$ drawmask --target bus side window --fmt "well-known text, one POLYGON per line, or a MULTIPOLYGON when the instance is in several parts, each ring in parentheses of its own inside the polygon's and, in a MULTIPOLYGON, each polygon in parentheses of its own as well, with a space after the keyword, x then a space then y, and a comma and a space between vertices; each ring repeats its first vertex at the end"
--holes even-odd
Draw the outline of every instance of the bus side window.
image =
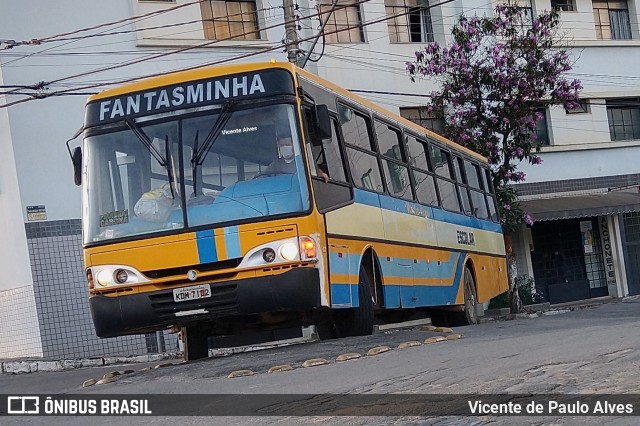
POLYGON ((345 170, 338 137, 338 123, 333 117, 331 120, 331 139, 324 139, 322 142, 320 156, 315 158, 315 164, 322 169, 329 177, 329 179, 342 182, 347 182, 345 170))
POLYGON ((338 123, 335 118, 331 118, 331 138, 322 139, 310 129, 312 121, 312 112, 310 108, 304 107, 305 129, 305 133, 307 137, 307 149, 310 153, 310 168, 312 176, 321 177, 322 173, 326 174, 330 180, 342 182, 347 182, 344 163, 340 149, 338 134, 338 123))
POLYGON ((499 222, 499 219, 497 211, 497 205, 494 191, 490 171, 489 169, 483 169, 481 175, 483 179, 483 182, 486 193, 485 192, 489 213, 490 219, 495 222, 499 222))
POLYGON ((488 219, 490 218, 486 203, 484 191, 486 190, 478 165, 472 163, 467 160, 464 160, 464 166, 472 202, 475 216, 481 219, 488 219))
POLYGON ((340 105, 339 108, 342 133, 346 147, 346 151, 354 185, 357 187, 382 193, 384 190, 378 158, 374 151, 374 147, 373 140, 370 129, 370 122, 369 118, 356 112, 350 108, 340 105))
POLYGON ((421 203, 433 206, 439 206, 434 176, 428 162, 427 145, 424 141, 420 141, 411 135, 405 137, 407 154, 413 177, 416 200, 421 203))
POLYGON ((470 199, 462 163, 462 159, 457 156, 453 156, 453 167, 455 175, 456 180, 458 184, 457 186, 464 213, 468 215, 472 215, 472 211, 470 199))
POLYGON ((437 182, 440 197, 441 205, 444 209, 456 212, 461 212, 460 207, 452 168, 449 153, 432 144, 429 144, 430 150, 429 148, 431 163, 438 177, 437 182))
POLYGON ((375 120, 375 130, 380 152, 382 154, 383 168, 384 173, 390 195, 410 200, 414 200, 410 182, 408 168, 406 162, 406 157, 401 145, 401 135, 400 131, 378 120, 375 120))

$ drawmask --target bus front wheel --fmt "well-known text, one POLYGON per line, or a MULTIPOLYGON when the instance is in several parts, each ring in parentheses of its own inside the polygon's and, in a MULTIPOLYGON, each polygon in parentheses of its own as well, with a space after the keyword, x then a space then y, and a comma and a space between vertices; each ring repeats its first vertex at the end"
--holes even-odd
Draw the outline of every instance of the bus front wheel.
POLYGON ((189 326, 182 327, 182 337, 184 345, 184 357, 186 361, 190 361, 209 357, 208 356, 208 334, 203 326, 196 325, 189 326))
POLYGON ((368 275, 364 267, 360 265, 358 289, 358 294, 359 306, 348 310, 335 324, 339 337, 372 335, 374 328, 374 304, 368 275))

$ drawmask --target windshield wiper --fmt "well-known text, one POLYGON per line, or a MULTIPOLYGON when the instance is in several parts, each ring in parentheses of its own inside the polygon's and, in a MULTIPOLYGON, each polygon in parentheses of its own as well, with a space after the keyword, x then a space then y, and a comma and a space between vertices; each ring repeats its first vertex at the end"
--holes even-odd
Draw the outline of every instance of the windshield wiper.
POLYGON ((172 165, 168 161, 171 157, 168 135, 165 135, 165 151, 166 159, 161 153, 153 144, 153 143, 146 133, 132 120, 127 118, 124 121, 127 126, 134 134, 159 164, 167 170, 167 176, 169 181, 172 198, 175 199, 175 192, 174 188, 175 184, 172 165))
POLYGON ((216 141, 217 138, 231 116, 231 113, 234 105, 233 101, 226 101, 222 108, 216 121, 202 143, 202 146, 198 147, 198 131, 196 133, 191 161, 192 165, 193 189, 195 195, 197 195, 196 188, 197 167, 202 165, 209 151, 216 141))

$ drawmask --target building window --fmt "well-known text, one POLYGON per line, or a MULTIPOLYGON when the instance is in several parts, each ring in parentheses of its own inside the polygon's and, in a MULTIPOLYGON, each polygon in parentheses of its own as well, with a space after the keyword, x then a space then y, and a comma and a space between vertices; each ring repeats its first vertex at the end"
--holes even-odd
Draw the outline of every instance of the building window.
POLYGON ((575 11, 575 9, 574 0, 551 0, 551 6, 553 10, 566 11, 575 11))
POLYGON ((524 0, 516 2, 516 7, 522 11, 523 15, 519 24, 520 30, 522 34, 526 34, 533 26, 533 19, 534 17, 532 4, 531 0, 524 0))
POLYGON ((628 7, 626 0, 593 0, 593 9, 596 33, 597 39, 608 40, 628 40, 632 38, 628 7))
POLYGON ((579 100, 573 108, 565 108, 565 112, 568 114, 573 114, 590 113, 590 106, 588 100, 579 100))
POLYGON ((359 3, 355 0, 338 0, 335 9, 332 9, 332 0, 322 0, 320 4, 320 20, 324 21, 329 13, 331 14, 325 27, 326 43, 359 43, 364 42, 364 35, 361 23, 361 13, 359 3))
POLYGON ((419 125, 435 132, 442 135, 443 129, 443 124, 441 120, 436 118, 429 114, 425 108, 419 107, 400 107, 400 115, 405 118, 419 125))
POLYGON ((622 99, 607 100, 606 104, 611 141, 628 140, 633 140, 640 139, 640 98, 624 98, 622 99))
POLYGON ((547 119, 546 108, 542 107, 534 109, 535 113, 539 113, 543 116, 537 123, 534 132, 533 132, 535 136, 534 143, 538 145, 545 146, 550 145, 550 141, 548 129, 548 123, 547 119))
POLYGON ((422 1, 418 5, 418 0, 385 0, 385 6, 386 14, 389 18, 387 21, 389 34, 391 43, 426 42, 434 42, 433 30, 428 2, 422 1))
POLYGON ((227 39, 252 40, 260 39, 259 29, 256 8, 256 2, 251 0, 245 1, 239 1, 231 0, 227 1, 205 0, 200 3, 203 20, 203 26, 206 39, 219 40, 227 39))

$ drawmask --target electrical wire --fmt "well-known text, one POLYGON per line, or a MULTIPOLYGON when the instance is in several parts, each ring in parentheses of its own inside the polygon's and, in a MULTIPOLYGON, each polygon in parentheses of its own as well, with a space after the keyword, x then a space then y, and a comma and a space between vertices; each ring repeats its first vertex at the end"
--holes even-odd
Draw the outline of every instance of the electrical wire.
MULTIPOLYGON (((215 40, 205 43, 187 47, 140 59, 129 61, 118 66, 104 67, 100 69, 82 73, 48 82, 48 85, 72 79, 80 76, 84 76, 142 62, 148 60, 171 55, 180 52, 206 46, 239 37, 237 35, 223 40, 215 40)), ((183 71, 201 67, 205 65, 216 65, 237 60, 242 59, 271 51, 309 40, 314 37, 309 37, 295 42, 285 43, 274 47, 262 49, 258 51, 239 56, 181 69, 183 71)), ((363 27, 385 21, 394 17, 406 15, 409 11, 401 13, 347 27, 329 32, 325 34, 332 34, 363 27)), ((137 77, 111 83, 114 84, 120 84, 154 76, 165 75, 171 72, 163 72, 141 77, 137 77)), ((29 97, 0 105, 1 109, 31 100, 29 97)), ((61 96, 72 89, 46 93, 37 97, 61 96)), ((77 88, 74 90, 83 90, 103 86, 106 84, 97 84, 77 88)), ((444 0, 439 3, 428 6, 431 8, 443 5, 451 2, 454 0, 444 0)), ((371 0, 359 0, 357 4, 365 3, 371 0)), ((249 34, 264 30, 264 28, 248 32, 249 34)), ((353 7, 354 3, 337 8, 353 7)), ((280 24, 274 26, 279 26, 280 24)))

